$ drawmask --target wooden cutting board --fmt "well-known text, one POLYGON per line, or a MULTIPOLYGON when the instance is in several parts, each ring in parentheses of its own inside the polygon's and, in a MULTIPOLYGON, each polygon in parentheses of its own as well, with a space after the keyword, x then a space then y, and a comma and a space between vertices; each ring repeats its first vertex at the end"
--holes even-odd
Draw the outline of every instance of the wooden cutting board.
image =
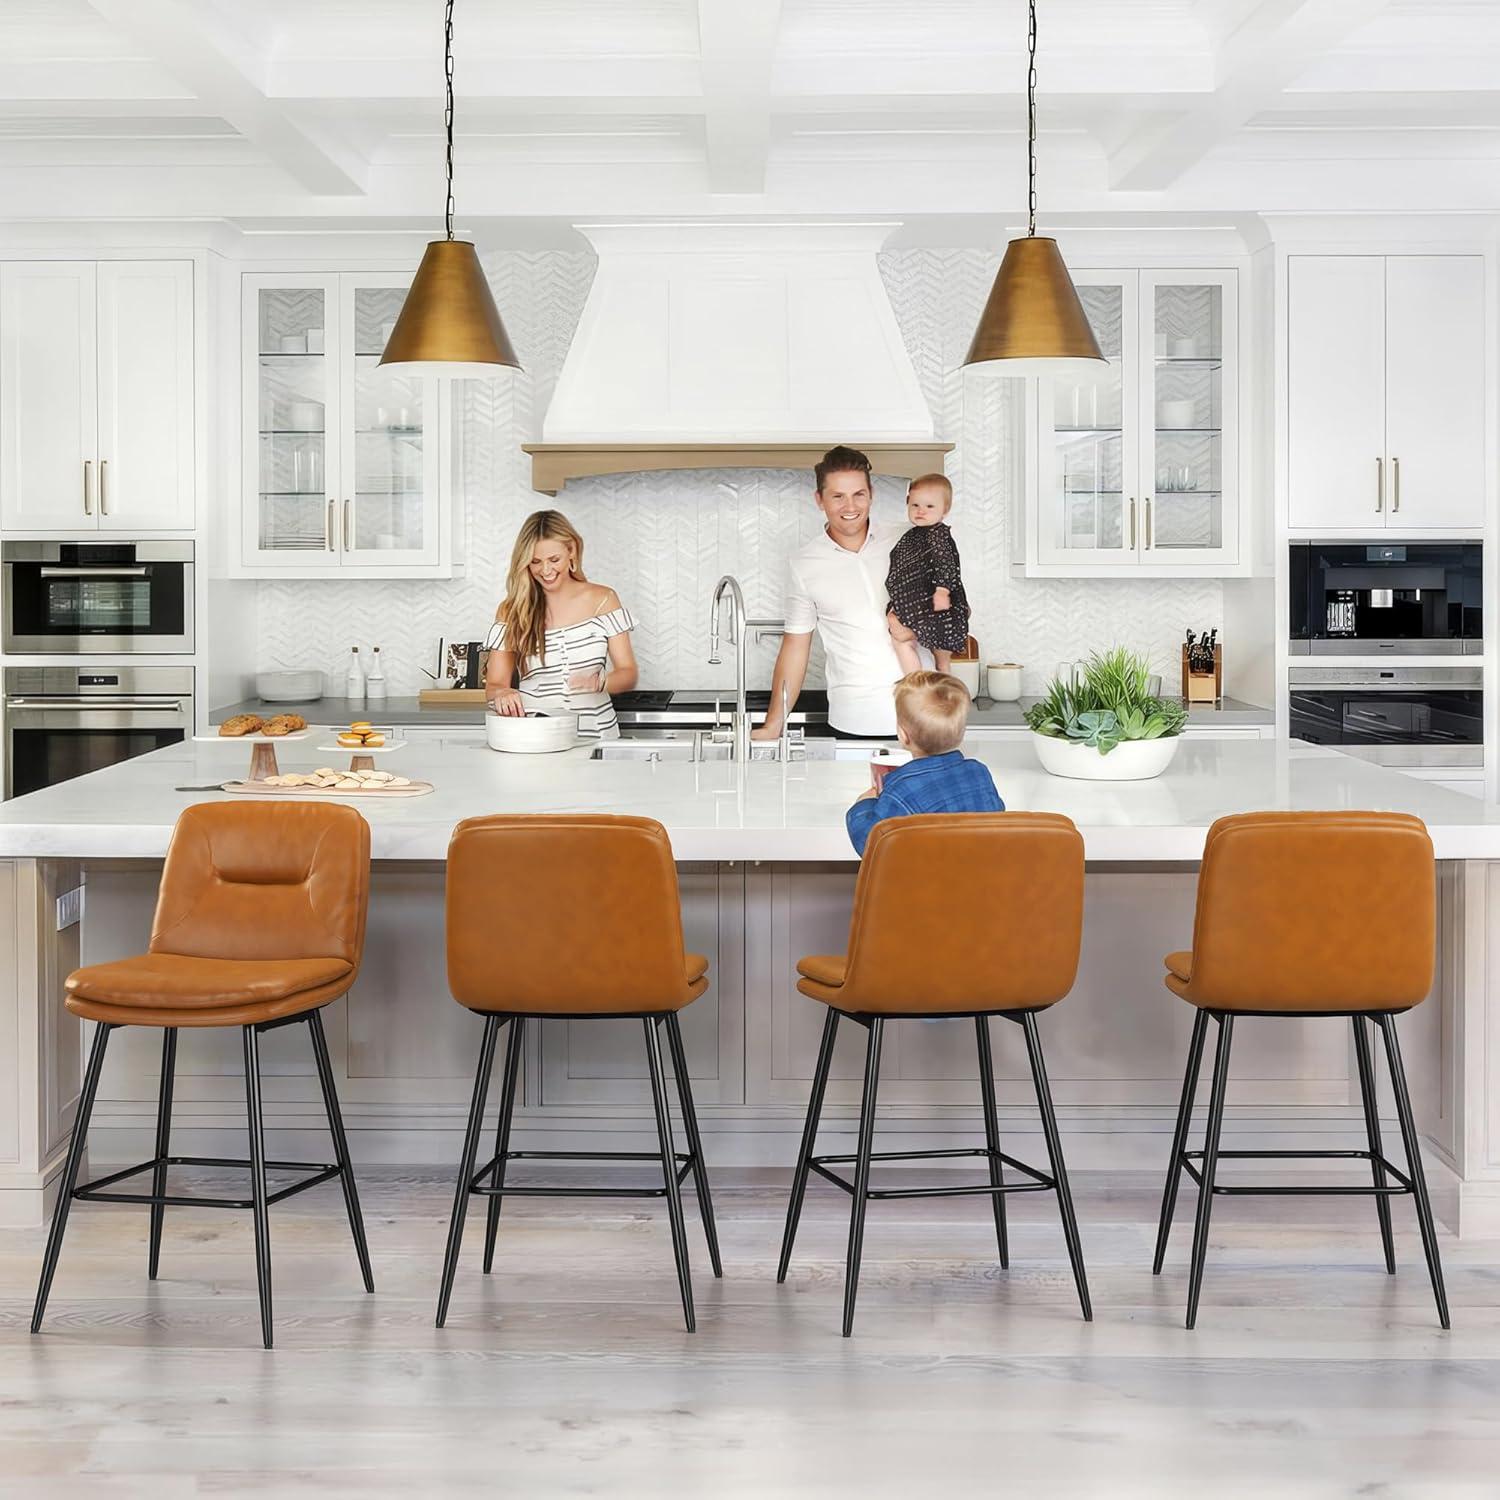
POLYGON ((483 705, 486 700, 486 690, 482 688, 459 688, 457 689, 420 689, 418 695, 419 705, 423 707, 455 707, 475 705, 483 705))
POLYGON ((272 797, 310 797, 391 798, 423 796, 434 791, 432 783, 414 781, 403 787, 376 786, 344 790, 306 786, 293 787, 268 784, 263 781, 231 781, 222 784, 222 790, 233 794, 272 797))

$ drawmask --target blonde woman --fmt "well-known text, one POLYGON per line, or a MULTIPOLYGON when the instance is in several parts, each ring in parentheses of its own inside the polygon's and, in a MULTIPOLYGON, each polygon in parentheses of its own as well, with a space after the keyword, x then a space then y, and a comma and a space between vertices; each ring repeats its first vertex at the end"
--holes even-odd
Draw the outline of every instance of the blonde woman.
POLYGON ((620 730, 610 694, 631 690, 639 676, 629 635, 636 623, 613 589, 588 581, 583 569, 583 538, 560 511, 546 510, 531 514, 520 528, 511 558, 507 590, 486 643, 489 653, 485 675, 486 696, 492 712, 508 716, 576 714, 582 738, 616 738, 620 730))

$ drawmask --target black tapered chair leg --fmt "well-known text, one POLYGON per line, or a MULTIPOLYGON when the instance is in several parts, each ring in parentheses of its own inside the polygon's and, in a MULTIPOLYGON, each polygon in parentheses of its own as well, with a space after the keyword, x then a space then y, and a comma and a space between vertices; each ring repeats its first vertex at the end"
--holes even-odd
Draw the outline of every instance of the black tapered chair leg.
POLYGON ((852 1203, 847 1259, 842 1333, 847 1339, 852 1332, 859 1276, 877 1100, 880 1057, 884 1020, 876 1016, 870 1020, 852 1203))
POLYGON ((273 1320, 268 1198, 265 1155, 264 1128, 257 1026, 247 1025, 242 1028, 243 1039, 250 1156, 252 1210, 253 1215, 257 1282, 264 1347, 273 1347, 273 1320))
POLYGON ((467 1207, 483 1121, 483 1115, 498 1033, 503 1017, 493 1014, 487 1016, 475 1079, 441 1276, 436 1326, 442 1328, 445 1323, 461 1246, 467 1207))
POLYGON ((1381 1014, 1373 1018, 1383 1033, 1398 1117, 1408 1164, 1408 1175, 1411 1181, 1423 1246, 1441 1325, 1446 1331, 1451 1326, 1435 1228, 1415 1124, 1393 1015, 1381 1014))
POLYGON ((1195 1327, 1205 1263, 1215 1178, 1225 1101, 1234 1017, 1228 1014, 1215 1014, 1219 1027, 1201 1171, 1202 1179, 1199 1195, 1191 1260, 1186 1326, 1189 1330, 1195 1327))
POLYGON ((646 1016, 643 1021, 653 1100, 674 1255, 686 1327, 689 1332, 696 1330, 688 1250, 678 1174, 656 1017, 646 1016))
POLYGON ((491 1274, 496 1244, 502 1202, 499 1192, 505 1181, 513 1115, 524 1038, 525 1020, 518 1017, 511 1020, 507 1042, 496 1136, 496 1161, 491 1173, 490 1186, 497 1191, 487 1199, 486 1228, 483 1265, 484 1274, 491 1274))
MULTIPOLYGON (((170 1148, 170 1132, 177 1036, 177 1028, 164 1028, 162 1054, 152 1192, 158 1198, 165 1194, 167 1181, 167 1158, 170 1148)), ((165 1205, 157 1201, 149 1207, 149 1225, 148 1279, 155 1280, 158 1274, 165 1205)))
POLYGON ((777 1275, 778 1284, 785 1281, 799 1222, 809 1171, 809 1163, 814 1152, 816 1138, 837 1031, 839 1012, 830 1005, 827 1012, 810 1094, 806 1120, 792 1185, 777 1275))
POLYGON ((713 1209, 700 1132, 690 1085, 685 1049, 682 1040, 678 1014, 674 1012, 667 1015, 663 1024, 666 1028, 689 1151, 693 1160, 694 1180, 713 1274, 717 1279, 723 1274, 713 1209))
MULTIPOLYGON (((998 1158, 1000 1143, 997 1118, 991 1042, 988 1016, 975 1016, 980 1078, 987 1150, 989 1154, 990 1179, 992 1186, 999 1187, 1004 1183, 1003 1167, 998 1158)), ((1009 1262, 1005 1197, 1003 1193, 992 1194, 993 1213, 1001 1268, 1008 1268, 1009 1262)))
POLYGON ((328 1123, 332 1140, 347 1212, 365 1290, 371 1294, 374 1290, 373 1274, 354 1174, 333 1075, 320 1010, 313 1010, 307 1018, 328 1123))
POLYGON ((108 1039, 114 1028, 110 1023, 97 1023, 77 1109, 74 1127, 53 1213, 31 1323, 31 1332, 36 1334, 40 1329, 57 1264, 87 1138, 87 1133, 104 1060, 108 1039))
POLYGON ((1193 1107, 1196 1094, 1208 1017, 1204 1010, 1197 1009, 1189 1046, 1187 1063, 1164 1192, 1153 1264, 1153 1275, 1159 1275, 1162 1269, 1176 1203, 1193 1107))
MULTIPOLYGON (((1378 1103, 1368 1036, 1362 1016, 1356 1015, 1351 1018, 1360 1083, 1368 1146, 1371 1156, 1372 1181, 1376 1189, 1386 1186, 1386 1175, 1381 1161, 1382 1143, 1378 1115, 1378 1103)), ((1389 1196, 1384 1193, 1376 1193, 1375 1200, 1386 1269, 1389 1274, 1394 1274, 1396 1268, 1389 1196)))
POLYGON ((1086 1321, 1092 1321, 1092 1311, 1080 1238, 1051 1094, 1034 1013, 1026 1012, 1021 1017, 1040 1114, 1065 1238, 1083 1316, 1086 1321))

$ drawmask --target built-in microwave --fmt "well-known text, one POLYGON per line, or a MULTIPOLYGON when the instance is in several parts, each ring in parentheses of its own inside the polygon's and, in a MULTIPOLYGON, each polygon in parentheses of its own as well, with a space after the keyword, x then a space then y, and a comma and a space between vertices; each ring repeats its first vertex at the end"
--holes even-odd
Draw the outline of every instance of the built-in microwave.
POLYGON ((1299 541, 1291 543, 1289 576, 1290 650, 1292 655, 1478 655, 1482 653, 1482 548, 1477 541, 1367 543, 1299 541))
POLYGON ((8 541, 0 549, 4 577, 3 648, 7 653, 130 653, 173 654, 193 651, 194 551, 191 541, 127 542, 8 541))

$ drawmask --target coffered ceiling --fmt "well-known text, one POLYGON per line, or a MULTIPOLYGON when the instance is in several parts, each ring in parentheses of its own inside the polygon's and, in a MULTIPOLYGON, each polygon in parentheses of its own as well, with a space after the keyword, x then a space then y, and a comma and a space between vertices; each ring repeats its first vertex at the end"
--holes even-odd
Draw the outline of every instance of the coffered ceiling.
MULTIPOLYGON (((878 216, 943 226, 952 241, 995 238, 1024 211, 1025 0, 456 0, 459 226, 518 233, 586 219, 682 215, 878 216)), ((1040 0, 1042 218, 1052 224, 1223 217, 1263 212, 1500 212, 1500 0, 1040 0)), ((377 228, 429 226, 441 212, 441 0, 0 0, 0 220, 193 218, 269 228, 298 224, 377 228)))

